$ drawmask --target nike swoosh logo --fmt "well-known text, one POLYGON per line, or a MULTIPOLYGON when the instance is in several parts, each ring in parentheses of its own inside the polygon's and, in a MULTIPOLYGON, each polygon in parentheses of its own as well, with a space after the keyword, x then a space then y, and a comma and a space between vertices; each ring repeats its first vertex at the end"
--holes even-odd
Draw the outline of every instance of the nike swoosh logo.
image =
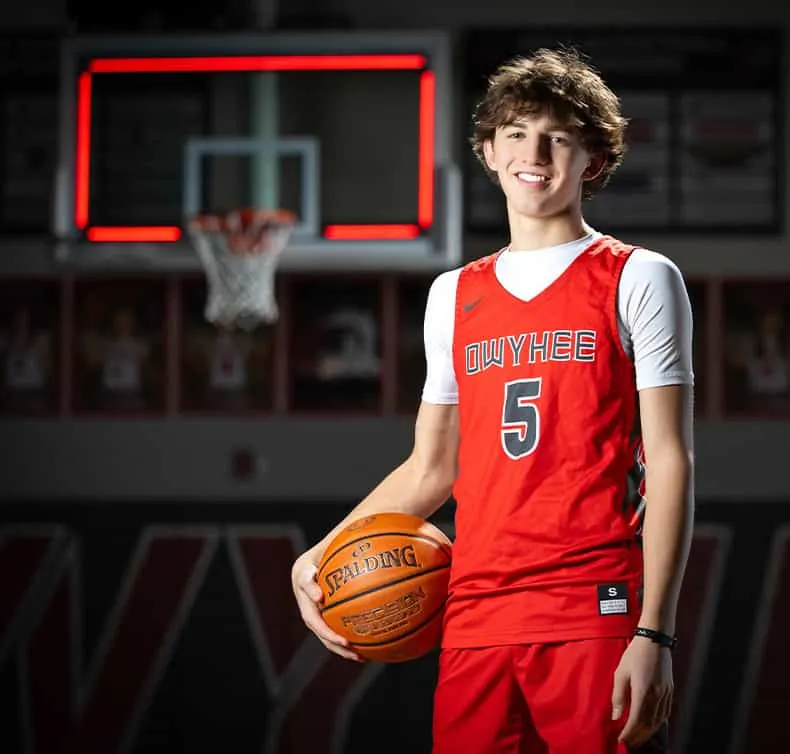
POLYGON ((479 304, 483 297, 481 297, 469 303, 463 305, 463 311, 468 312, 472 310, 479 304))

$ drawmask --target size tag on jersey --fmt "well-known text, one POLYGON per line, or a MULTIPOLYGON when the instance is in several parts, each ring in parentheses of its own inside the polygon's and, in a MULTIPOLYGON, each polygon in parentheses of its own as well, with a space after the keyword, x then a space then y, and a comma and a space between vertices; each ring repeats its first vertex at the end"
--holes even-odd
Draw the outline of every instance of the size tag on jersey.
POLYGON ((611 583, 598 585, 597 590, 598 594, 599 612, 600 615, 623 615, 629 613, 628 600, 628 592, 626 583, 611 583))

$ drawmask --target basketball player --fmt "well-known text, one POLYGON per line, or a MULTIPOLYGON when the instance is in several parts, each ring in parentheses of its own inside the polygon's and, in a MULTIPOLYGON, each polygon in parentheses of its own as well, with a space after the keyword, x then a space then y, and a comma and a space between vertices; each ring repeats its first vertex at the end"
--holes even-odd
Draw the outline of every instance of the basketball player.
POLYGON ((193 367, 204 379, 208 390, 220 394, 235 394, 242 395, 247 392, 249 380, 248 364, 252 347, 251 337, 244 333, 237 333, 225 328, 211 328, 209 332, 204 333, 206 327, 201 327, 190 339, 192 347, 193 367))
POLYGON ((111 322, 111 331, 105 336, 89 334, 84 341, 86 359, 91 368, 99 368, 101 376, 101 388, 104 394, 131 407, 138 405, 142 392, 147 362, 150 357, 150 345, 138 330, 136 315, 131 308, 121 307, 113 314, 111 322))
MULTIPOLYGON (((616 96, 578 54, 543 49, 530 58, 512 60, 495 73, 476 111, 473 145, 477 156, 505 195, 511 243, 499 252, 437 277, 431 288, 425 314, 427 373, 411 454, 339 524, 376 511, 401 511, 429 517, 452 492, 457 502, 455 542, 434 709, 433 754, 623 754, 627 751, 666 752, 666 728, 673 692, 671 651, 674 641, 676 606, 692 532, 692 319, 688 296, 678 268, 661 254, 623 244, 585 224, 581 201, 603 187, 622 159, 625 123, 616 96), (644 507, 640 493, 642 448, 647 467, 644 507)), ((331 651, 354 660, 354 651, 320 619, 315 569, 326 544, 339 527, 294 562, 293 587, 305 623, 331 651)))
POLYGON ((14 310, 7 335, 0 334, 0 347, 4 360, 4 369, 3 392, 10 397, 18 398, 35 396, 40 397, 46 389, 51 377, 51 366, 52 358, 49 334, 43 331, 37 331, 33 323, 30 307, 23 305, 14 310))
POLYGON ((743 368, 751 396, 758 399, 782 397, 790 393, 790 354, 787 349, 790 341, 783 311, 780 307, 772 306, 761 312, 756 327, 742 337, 739 350, 735 354, 735 363, 743 368))

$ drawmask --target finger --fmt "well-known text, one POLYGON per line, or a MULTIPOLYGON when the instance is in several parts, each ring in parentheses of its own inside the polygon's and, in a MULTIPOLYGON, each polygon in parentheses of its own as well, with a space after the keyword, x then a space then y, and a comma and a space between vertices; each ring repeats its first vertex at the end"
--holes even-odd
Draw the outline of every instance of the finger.
POLYGON ((333 631, 325 622, 318 611, 313 607, 304 618, 306 625, 317 637, 328 650, 346 659, 364 663, 364 661, 353 649, 350 642, 344 637, 333 631))
POLYGON ((321 589, 314 580, 310 580, 299 585, 301 589, 313 602, 317 604, 323 601, 323 593, 321 589))
POLYGON ((318 570, 313 564, 309 564, 305 567, 299 569, 296 575, 296 582, 299 588, 310 591, 313 594, 322 594, 320 587, 317 582, 317 576, 318 570))
POLYGON ((346 659, 362 662, 363 660, 352 647, 348 640, 332 631, 320 617, 316 619, 306 618, 305 623, 309 629, 313 632, 321 643, 330 651, 346 659))
POLYGON ((658 727, 654 721, 659 714, 663 699, 650 688, 644 694, 638 707, 635 724, 627 733, 623 730, 624 742, 630 747, 640 747, 648 741, 658 727))
POLYGON ((302 614, 303 620, 307 626, 320 640, 346 648, 349 644, 348 640, 331 629, 323 619, 320 613, 313 604, 309 602, 302 614))
POLYGON ((620 735, 619 740, 628 745, 633 745, 635 735, 642 721, 645 692, 642 688, 631 686, 630 690, 630 708, 628 717, 625 725, 620 735))
POLYGON ((620 742, 624 744, 629 750, 633 748, 639 748, 649 740, 654 731, 653 726, 647 725, 640 720, 636 720, 631 728, 624 728, 620 737, 620 742))
POLYGON ((614 684, 612 698, 612 720, 618 720, 622 715, 627 701, 628 681, 627 677, 621 674, 615 673, 614 678, 614 684))
POLYGON ((649 741, 655 730, 650 726, 639 723, 630 736, 628 740, 623 742, 629 750, 634 749, 639 749, 649 741))
POLYGON ((344 647, 333 642, 325 641, 319 637, 319 639, 324 646, 331 652, 345 659, 364 664, 365 660, 352 650, 344 647))
POLYGON ((326 623, 323 619, 319 610, 315 603, 306 595, 302 594, 297 594, 297 603, 302 618, 306 626, 323 642, 327 642, 341 646, 347 646, 349 643, 347 639, 333 631, 326 623))
POLYGON ((313 565, 294 578, 294 590, 302 619, 307 627, 330 652, 346 659, 362 663, 365 660, 350 648, 350 642, 344 637, 333 631, 323 619, 319 607, 323 599, 323 593, 316 580, 317 568, 313 565))
POLYGON ((308 627, 318 638, 324 642, 336 645, 340 647, 346 647, 350 646, 350 642, 344 637, 336 633, 319 617, 318 619, 310 619, 305 621, 308 627))

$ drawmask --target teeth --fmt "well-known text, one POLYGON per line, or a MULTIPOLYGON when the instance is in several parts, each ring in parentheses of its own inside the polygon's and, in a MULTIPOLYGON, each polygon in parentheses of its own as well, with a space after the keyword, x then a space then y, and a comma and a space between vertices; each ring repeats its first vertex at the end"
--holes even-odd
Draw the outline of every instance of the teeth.
POLYGON ((517 176, 520 180, 527 182, 538 183, 547 181, 549 179, 545 176, 526 173, 518 173, 517 176))

